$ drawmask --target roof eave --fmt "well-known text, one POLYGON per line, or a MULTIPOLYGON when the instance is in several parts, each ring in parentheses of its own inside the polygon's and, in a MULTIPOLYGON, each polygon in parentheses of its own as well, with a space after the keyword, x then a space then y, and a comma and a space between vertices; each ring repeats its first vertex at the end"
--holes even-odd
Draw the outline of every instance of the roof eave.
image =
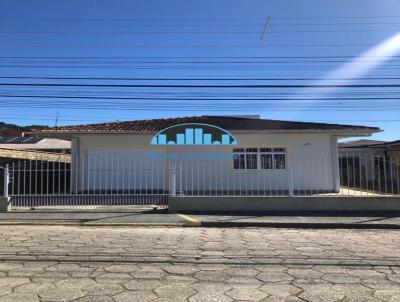
POLYGON ((357 136, 364 137, 368 137, 372 135, 373 134, 383 132, 383 130, 379 129, 380 130, 376 130, 370 129, 372 130, 361 130, 343 131, 342 133, 338 133, 337 137, 340 138, 345 138, 357 136))
MULTIPOLYGON (((382 130, 373 128, 367 129, 326 129, 311 129, 307 130, 303 129, 296 130, 292 129, 291 130, 281 129, 274 129, 270 130, 266 129, 260 130, 261 129, 252 130, 251 129, 245 130, 241 129, 237 130, 233 129, 228 130, 234 133, 329 133, 343 137, 360 136, 369 136, 375 133, 383 132, 382 130)), ((63 137, 67 136, 68 137, 79 135, 106 134, 147 134, 156 134, 159 130, 127 131, 106 131, 48 131, 34 132, 41 137, 47 137, 52 136, 63 137)))

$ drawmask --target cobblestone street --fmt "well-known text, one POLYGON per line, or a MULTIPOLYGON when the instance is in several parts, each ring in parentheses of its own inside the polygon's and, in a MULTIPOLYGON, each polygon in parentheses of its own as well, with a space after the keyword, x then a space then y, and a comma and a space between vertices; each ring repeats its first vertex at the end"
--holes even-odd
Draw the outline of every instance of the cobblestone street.
POLYGON ((115 302, 177 301, 204 302, 219 301, 400 301, 400 231, 392 230, 319 230, 251 228, 236 229, 198 228, 147 228, 44 226, 1 226, 0 301, 20 302, 43 301, 115 302))

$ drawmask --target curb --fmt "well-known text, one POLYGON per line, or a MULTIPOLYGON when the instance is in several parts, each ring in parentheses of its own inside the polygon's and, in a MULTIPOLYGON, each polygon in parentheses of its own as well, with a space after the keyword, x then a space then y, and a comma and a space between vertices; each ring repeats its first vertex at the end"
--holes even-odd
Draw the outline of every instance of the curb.
POLYGON ((204 226, 202 222, 200 221, 198 222, 187 222, 183 223, 183 227, 200 227, 204 226))
POLYGON ((143 227, 184 227, 186 223, 101 223, 79 222, 50 222, 42 221, 44 222, 26 221, 22 222, 10 221, 1 221, 0 226, 15 225, 27 226, 28 225, 41 226, 39 225, 48 226, 84 226, 95 227, 120 226, 143 227))
POLYGON ((282 223, 246 222, 224 222, 212 221, 206 222, 193 219, 188 219, 184 222, 174 223, 114 223, 72 222, 65 221, 61 222, 43 221, 0 221, 0 226, 19 226, 17 225, 26 226, 30 225, 37 226, 68 226, 91 227, 111 227, 115 226, 128 227, 194 227, 237 228, 253 228, 257 227, 262 228, 292 228, 315 229, 400 229, 400 225, 392 224, 357 224, 335 223, 282 223))
POLYGON ((177 212, 171 211, 171 213, 173 213, 177 215, 181 218, 185 220, 185 221, 183 224, 184 227, 201 227, 202 225, 202 221, 196 219, 186 214, 179 213, 177 212))
POLYGON ((359 224, 325 223, 273 223, 251 222, 204 222, 204 220, 201 224, 202 227, 223 227, 227 228, 232 227, 242 227, 249 228, 254 227, 277 228, 293 228, 316 229, 400 229, 400 225, 388 224, 359 224))

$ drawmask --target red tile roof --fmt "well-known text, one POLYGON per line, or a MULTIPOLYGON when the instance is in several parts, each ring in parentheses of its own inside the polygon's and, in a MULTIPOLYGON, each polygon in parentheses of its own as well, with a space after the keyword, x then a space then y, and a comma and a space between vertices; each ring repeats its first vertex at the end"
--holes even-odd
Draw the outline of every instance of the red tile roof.
POLYGON ((106 123, 56 127, 43 129, 41 132, 75 133, 90 132, 153 132, 157 132, 167 127, 184 123, 203 123, 217 126, 230 131, 308 131, 324 131, 363 130, 371 132, 376 132, 381 130, 376 127, 371 127, 348 125, 318 123, 274 120, 240 117, 218 116, 194 116, 190 117, 156 119, 146 120, 126 121, 106 123))
POLYGON ((381 145, 381 144, 385 143, 385 141, 375 140, 362 139, 358 140, 355 140, 344 142, 339 143, 338 146, 341 148, 358 148, 369 147, 377 145, 381 145))
POLYGON ((340 143, 338 144, 340 149, 351 148, 372 148, 370 149, 377 148, 385 148, 389 147, 392 148, 392 147, 396 148, 400 147, 400 140, 386 142, 386 141, 365 140, 358 140, 356 141, 351 141, 340 143))

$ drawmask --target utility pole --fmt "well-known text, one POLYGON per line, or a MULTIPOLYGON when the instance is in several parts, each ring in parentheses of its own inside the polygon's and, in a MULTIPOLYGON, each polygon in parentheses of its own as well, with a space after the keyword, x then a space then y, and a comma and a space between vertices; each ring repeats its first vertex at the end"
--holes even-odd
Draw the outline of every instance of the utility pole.
POLYGON ((53 126, 57 127, 58 123, 59 116, 59 112, 56 113, 55 125, 53 126))

